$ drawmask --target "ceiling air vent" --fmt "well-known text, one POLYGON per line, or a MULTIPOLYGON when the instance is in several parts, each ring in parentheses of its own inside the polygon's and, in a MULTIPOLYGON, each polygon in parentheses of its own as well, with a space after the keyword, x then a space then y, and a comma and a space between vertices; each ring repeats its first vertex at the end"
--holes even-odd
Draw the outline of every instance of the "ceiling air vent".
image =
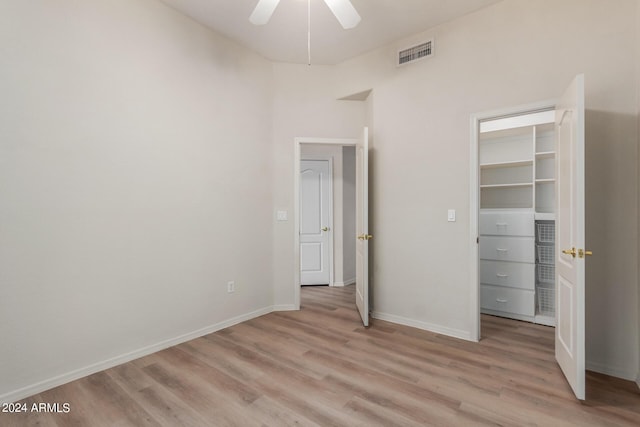
POLYGON ((423 43, 406 49, 400 50, 398 53, 398 66, 413 62, 430 56, 433 54, 433 39, 423 43))

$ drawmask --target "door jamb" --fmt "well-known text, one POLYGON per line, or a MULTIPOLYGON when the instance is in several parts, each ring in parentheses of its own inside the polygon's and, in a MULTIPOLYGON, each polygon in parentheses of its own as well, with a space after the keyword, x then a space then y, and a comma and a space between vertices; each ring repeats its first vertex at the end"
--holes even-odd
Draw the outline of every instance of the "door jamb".
POLYGON ((294 305, 294 310, 300 310, 300 247, 299 249, 300 241, 299 235, 300 225, 299 199, 300 183, 299 177, 300 173, 301 147, 302 144, 318 144, 340 146, 356 146, 359 139, 343 138, 324 138, 302 137, 296 137, 294 141, 294 204, 293 208, 294 214, 294 305))
POLYGON ((470 204, 469 209, 470 229, 470 257, 469 261, 470 269, 470 312, 471 316, 470 333, 470 340, 478 342, 481 337, 480 282, 479 269, 479 208, 480 197, 479 186, 480 182, 479 153, 479 143, 478 138, 480 122, 487 120, 520 115, 544 110, 555 109, 558 100, 553 99, 512 107, 471 114, 470 120, 470 204))

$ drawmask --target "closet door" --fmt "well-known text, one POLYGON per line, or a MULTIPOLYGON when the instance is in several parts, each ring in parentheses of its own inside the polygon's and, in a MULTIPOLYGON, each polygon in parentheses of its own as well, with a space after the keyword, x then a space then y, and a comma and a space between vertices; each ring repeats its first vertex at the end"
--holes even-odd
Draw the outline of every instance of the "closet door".
POLYGON ((556 358, 566 378, 578 399, 585 400, 585 249, 584 162, 584 75, 579 75, 573 81, 560 100, 556 108, 557 161, 556 166, 557 190, 556 256, 556 296, 557 318, 555 349, 556 358))

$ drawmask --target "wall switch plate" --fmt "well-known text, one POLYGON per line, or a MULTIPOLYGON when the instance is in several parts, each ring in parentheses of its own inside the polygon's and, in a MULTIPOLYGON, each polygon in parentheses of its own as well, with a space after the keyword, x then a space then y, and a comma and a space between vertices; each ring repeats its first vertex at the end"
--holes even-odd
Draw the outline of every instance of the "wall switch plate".
POLYGON ((233 281, 229 281, 227 284, 227 291, 228 293, 232 293, 235 292, 235 282, 233 281))
POLYGON ((277 221, 287 221, 288 219, 288 212, 285 210, 280 210, 278 211, 277 212, 277 216, 276 214, 277 221))
POLYGON ((455 222, 456 220, 456 213, 455 209, 449 209, 447 219, 448 217, 448 222, 455 222))

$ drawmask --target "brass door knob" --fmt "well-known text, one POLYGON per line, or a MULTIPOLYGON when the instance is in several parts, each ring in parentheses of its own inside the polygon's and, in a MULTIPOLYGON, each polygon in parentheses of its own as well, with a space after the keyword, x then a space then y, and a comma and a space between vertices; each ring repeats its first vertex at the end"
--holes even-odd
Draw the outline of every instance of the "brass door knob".
POLYGON ((327 231, 330 229, 327 227, 323 227, 321 230, 326 232, 327 231))
POLYGON ((579 258, 583 258, 586 256, 591 256, 593 255, 592 251, 584 250, 579 248, 578 253, 579 258))
POLYGON ((576 256, 577 252, 575 247, 568 250, 562 250, 562 253, 564 254, 571 255, 574 259, 576 256))

